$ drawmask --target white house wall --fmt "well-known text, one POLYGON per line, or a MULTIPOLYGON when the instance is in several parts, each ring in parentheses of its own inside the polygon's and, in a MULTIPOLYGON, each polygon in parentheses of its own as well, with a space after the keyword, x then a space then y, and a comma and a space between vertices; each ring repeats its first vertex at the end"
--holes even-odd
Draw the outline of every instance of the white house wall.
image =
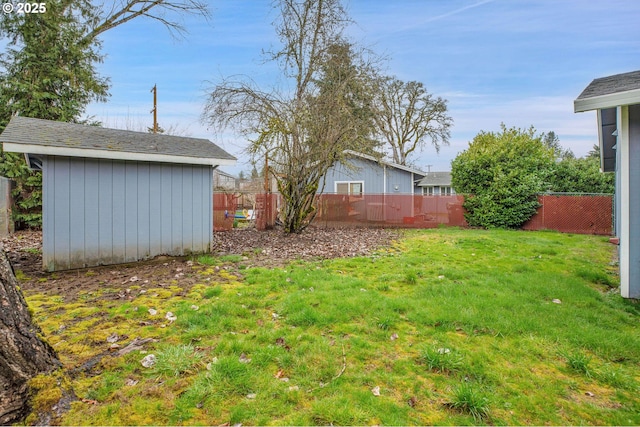
POLYGON ((210 166, 173 164, 116 160, 45 156, 43 162, 43 267, 50 271, 145 260, 161 254, 176 256, 205 252, 211 250, 212 232, 212 175, 210 166))

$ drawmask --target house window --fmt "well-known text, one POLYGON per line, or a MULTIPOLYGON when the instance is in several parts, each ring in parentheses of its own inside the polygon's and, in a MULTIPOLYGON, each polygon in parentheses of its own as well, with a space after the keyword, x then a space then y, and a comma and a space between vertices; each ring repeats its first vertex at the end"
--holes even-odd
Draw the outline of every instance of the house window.
POLYGON ((359 197, 363 196, 364 190, 364 181, 354 181, 352 182, 335 182, 335 190, 336 194, 341 194, 359 197))
POLYGON ((445 186, 441 187, 441 195, 445 195, 448 196, 452 195, 452 190, 450 186, 445 186))
POLYGON ((428 187, 425 187, 424 190, 424 194, 430 196, 437 196, 442 194, 441 191, 441 187, 437 186, 432 186, 428 187))

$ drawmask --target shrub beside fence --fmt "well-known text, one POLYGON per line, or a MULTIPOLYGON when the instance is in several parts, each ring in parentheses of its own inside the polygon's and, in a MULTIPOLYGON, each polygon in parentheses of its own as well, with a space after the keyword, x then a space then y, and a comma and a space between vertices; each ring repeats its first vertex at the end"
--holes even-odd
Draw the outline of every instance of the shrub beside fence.
MULTIPOLYGON (((365 227, 434 228, 441 225, 467 227, 463 207, 464 197, 459 195, 449 196, 435 196, 375 194, 358 196, 337 194, 323 194, 317 196, 317 214, 312 225, 320 227, 365 227)), ((541 205, 534 217, 521 228, 528 230, 554 230, 566 233, 612 235, 613 212, 612 195, 579 195, 553 194, 538 196, 541 205)), ((256 194, 254 216, 257 229, 262 230, 270 228, 275 224, 278 208, 281 203, 279 195, 275 194, 256 194)), ((230 230, 233 225, 237 196, 217 193, 214 197, 214 231, 230 230)))

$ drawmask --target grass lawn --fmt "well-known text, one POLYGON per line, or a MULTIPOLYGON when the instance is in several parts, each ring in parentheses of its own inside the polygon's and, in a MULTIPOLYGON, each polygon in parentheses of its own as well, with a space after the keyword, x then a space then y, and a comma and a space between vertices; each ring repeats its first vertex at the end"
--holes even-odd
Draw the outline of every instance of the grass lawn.
MULTIPOLYGON (((407 231, 395 245, 368 257, 295 263, 283 268, 239 268, 242 257, 202 257, 193 268, 203 281, 187 290, 174 285, 155 288, 150 283, 144 294, 131 285, 132 300, 115 302, 96 293, 80 295, 77 302, 66 303, 51 295, 30 294, 26 297, 47 339, 57 349, 68 371, 108 347, 105 340, 112 334, 158 339, 145 352, 136 351, 120 357, 104 357, 93 370, 71 376, 71 384, 79 398, 62 420, 62 424, 135 425, 145 424, 242 425, 463 425, 468 424, 535 425, 640 425, 640 305, 622 299, 615 288, 617 267, 612 265, 615 249, 606 238, 543 232, 443 229, 407 231), (156 364, 145 369, 140 361, 153 353, 156 364), (177 319, 172 322, 164 317, 169 310, 177 319)), ((46 388, 54 379, 43 377, 33 383, 43 388, 34 403, 42 406, 56 396, 46 388)))

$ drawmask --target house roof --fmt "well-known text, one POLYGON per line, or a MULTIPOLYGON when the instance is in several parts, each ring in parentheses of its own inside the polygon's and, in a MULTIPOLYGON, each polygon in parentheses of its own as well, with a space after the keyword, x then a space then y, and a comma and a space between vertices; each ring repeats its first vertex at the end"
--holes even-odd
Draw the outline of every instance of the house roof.
POLYGON ((428 172, 425 177, 420 180, 417 185, 422 187, 441 186, 451 186, 451 172, 428 172))
POLYGON ((583 91, 574 102, 574 111, 578 112, 615 107, 623 105, 630 105, 640 103, 640 71, 631 72, 594 79, 583 91))
POLYGON ((210 165, 234 165, 237 159, 207 139, 156 134, 106 128, 16 116, 12 118, 0 136, 4 151, 24 153, 28 155, 49 155, 127 160, 210 165))
POLYGON ((227 178, 238 179, 237 177, 218 168, 214 170, 214 174, 218 174, 216 175, 227 177, 227 178))
POLYGON ((402 170, 419 175, 424 176, 425 172, 407 166, 385 161, 377 158, 373 156, 351 150, 345 150, 344 153, 353 156, 362 158, 378 163, 391 167, 402 170))

